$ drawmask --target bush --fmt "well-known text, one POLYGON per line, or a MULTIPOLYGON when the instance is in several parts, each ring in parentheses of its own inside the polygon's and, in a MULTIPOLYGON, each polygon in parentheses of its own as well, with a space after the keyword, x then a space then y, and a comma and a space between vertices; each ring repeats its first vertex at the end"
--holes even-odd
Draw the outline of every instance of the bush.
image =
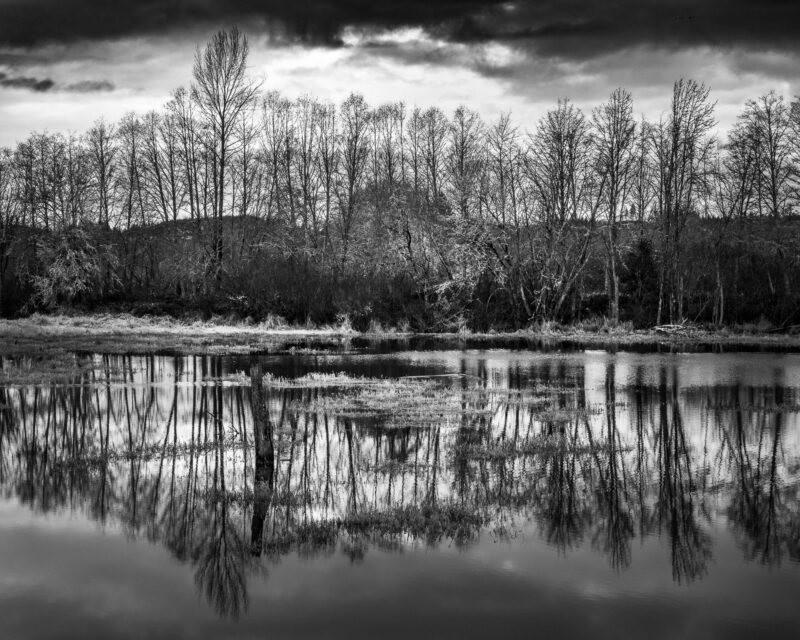
POLYGON ((38 262, 43 266, 42 271, 32 277, 34 293, 31 301, 34 306, 51 309, 64 305, 70 305, 103 295, 109 287, 117 282, 115 271, 117 264, 114 252, 101 247, 96 246, 87 230, 71 226, 52 235, 40 237, 37 241, 38 262))

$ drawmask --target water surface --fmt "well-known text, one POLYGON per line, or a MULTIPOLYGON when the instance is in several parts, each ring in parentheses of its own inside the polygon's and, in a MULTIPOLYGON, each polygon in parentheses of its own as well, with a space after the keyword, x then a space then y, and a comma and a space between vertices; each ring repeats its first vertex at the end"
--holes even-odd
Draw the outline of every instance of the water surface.
POLYGON ((0 636, 12 638, 376 637, 509 637, 536 632, 545 637, 745 638, 795 638, 800 624, 800 354, 543 352, 492 349, 403 351, 333 348, 274 354, 218 356, 70 354, 60 362, 58 375, 47 375, 49 364, 32 358, 4 360, 0 402, 0 636), (318 384, 308 387, 290 382, 309 373, 388 379, 380 390, 318 384))

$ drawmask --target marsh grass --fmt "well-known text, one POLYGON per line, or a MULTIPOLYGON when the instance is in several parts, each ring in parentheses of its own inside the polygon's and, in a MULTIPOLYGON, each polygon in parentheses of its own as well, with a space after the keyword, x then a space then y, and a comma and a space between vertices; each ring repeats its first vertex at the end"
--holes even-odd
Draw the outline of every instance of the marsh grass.
POLYGON ((12 320, 0 319, 0 355, 24 355, 53 352, 89 351, 107 353, 149 353, 166 350, 187 353, 249 353, 253 351, 279 350, 300 339, 307 341, 344 341, 354 333, 351 328, 334 326, 316 327, 288 326, 278 318, 269 318, 263 323, 236 323, 227 318, 215 318, 209 321, 184 321, 162 316, 137 316, 121 313, 98 313, 90 315, 46 315, 36 314, 24 319, 12 320))
POLYGON ((314 504, 315 496, 309 491, 291 491, 284 489, 270 491, 256 487, 255 489, 248 486, 240 490, 225 490, 218 488, 212 488, 201 492, 200 497, 207 502, 248 508, 258 501, 268 499, 272 507, 296 508, 308 506, 314 504))
POLYGON ((219 384, 231 386, 251 386, 251 379, 245 372, 237 372, 226 375, 214 377, 210 376, 204 377, 201 382, 195 383, 199 386, 215 386, 219 384))
POLYGON ((773 414, 796 413, 800 412, 800 403, 791 401, 765 405, 759 405, 748 403, 741 403, 737 405, 733 402, 728 402, 708 403, 708 409, 715 411, 736 411, 744 413, 764 414, 766 415, 773 414))
POLYGON ((0 355, 15 355, 47 352, 90 351, 109 353, 146 353, 163 350, 191 353, 245 353, 291 347, 295 341, 336 340, 346 342, 356 335, 377 339, 414 335, 433 338, 441 341, 484 340, 497 344, 507 341, 528 340, 533 348, 553 344, 602 347, 645 345, 678 349, 701 346, 764 347, 783 350, 800 348, 800 335, 765 333, 743 333, 697 329, 689 334, 665 335, 652 330, 630 330, 626 327, 605 328, 596 322, 587 324, 585 328, 565 327, 551 322, 514 332, 468 333, 463 325, 452 325, 450 333, 409 334, 407 323, 400 321, 397 334, 382 327, 383 333, 357 333, 345 316, 335 324, 324 326, 289 326, 278 316, 269 317, 259 325, 249 318, 241 322, 231 316, 216 317, 209 321, 182 320, 161 316, 138 316, 122 313, 96 313, 89 315, 35 315, 19 320, 0 320, 0 355))
POLYGON ((53 351, 35 355, 29 355, 0 359, 0 384, 7 387, 28 386, 38 386, 56 384, 63 388, 74 385, 85 386, 94 373, 93 384, 123 383, 123 376, 120 369, 95 362, 92 358, 80 356, 74 353, 53 351))
POLYGON ((492 417, 501 405, 507 408, 523 408, 543 414, 545 419, 566 421, 571 414, 565 411, 562 415, 548 413, 552 400, 531 389, 513 391, 476 386, 462 388, 451 385, 454 376, 409 376, 391 379, 379 378, 353 377, 342 373, 330 374, 312 374, 294 379, 265 377, 264 382, 267 388, 321 390, 326 392, 295 400, 290 407, 297 413, 316 413, 338 418, 369 422, 383 428, 429 427, 435 425, 440 427, 463 426, 463 421, 492 417))
POLYGON ((276 377, 266 373, 263 379, 263 384, 269 389, 341 389, 395 385, 399 384, 396 379, 373 378, 353 376, 343 373, 312 373, 296 378, 288 378, 276 377))
POLYGON ((72 470, 101 468, 111 464, 134 461, 147 461, 164 458, 180 457, 192 454, 223 450, 230 451, 248 448, 253 448, 252 444, 244 442, 241 438, 233 434, 227 434, 223 440, 213 440, 206 442, 168 444, 155 444, 123 449, 116 449, 110 448, 104 451, 90 455, 80 455, 61 460, 52 461, 54 466, 72 470))
POLYGON ((488 520, 474 509, 451 501, 443 502, 428 501, 422 504, 400 506, 384 510, 370 509, 348 514, 342 517, 329 520, 311 521, 284 526, 279 523, 273 523, 273 528, 265 537, 265 551, 268 556, 279 556, 294 551, 302 555, 309 555, 323 551, 333 551, 340 542, 346 552, 367 548, 365 543, 385 548, 400 548, 402 540, 421 541, 430 546, 435 546, 443 541, 451 541, 458 545, 469 543, 475 539, 488 520))
POLYGON ((616 454, 629 452, 632 448, 615 446, 605 442, 586 443, 582 442, 569 442, 560 437, 539 436, 516 441, 512 440, 506 440, 489 443, 463 445, 452 450, 454 457, 459 457, 476 460, 491 460, 540 455, 547 457, 558 455, 616 454))
POLYGON ((332 416, 349 419, 368 419, 380 421, 382 426, 392 427, 425 426, 435 424, 445 426, 453 419, 467 414, 471 416, 490 415, 495 411, 490 408, 462 407, 462 399, 456 395, 451 390, 425 381, 389 381, 360 388, 353 392, 333 394, 296 403, 295 409, 322 413, 332 416))
POLYGON ((401 474, 407 471, 414 471, 418 472, 425 470, 432 469, 434 465, 424 462, 410 461, 403 462, 396 460, 387 460, 379 464, 365 463, 362 470, 376 474, 401 474))

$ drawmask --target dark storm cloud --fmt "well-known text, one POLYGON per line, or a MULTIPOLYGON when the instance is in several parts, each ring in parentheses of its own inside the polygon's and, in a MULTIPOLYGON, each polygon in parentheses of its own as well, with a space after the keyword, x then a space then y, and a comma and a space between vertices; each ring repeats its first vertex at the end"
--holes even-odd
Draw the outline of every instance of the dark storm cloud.
POLYGON ((501 41, 546 54, 580 59, 641 44, 674 47, 697 45, 791 49, 798 48, 797 26, 800 22, 800 4, 794 0, 523 0, 504 2, 495 0, 227 0, 0 0, 0 46, 34 47, 47 42, 71 43, 77 41, 163 33, 196 27, 225 26, 236 23, 250 32, 261 30, 292 41, 332 45, 340 44, 344 28, 380 30, 415 25, 446 41, 466 43, 501 41))
POLYGON ((325 44, 341 44, 341 30, 347 26, 366 26, 385 28, 407 25, 435 27, 465 14, 474 15, 499 4, 497 0, 400 0, 394 1, 338 0, 50 0, 0 0, 0 45, 32 46, 48 42, 61 42, 157 33, 195 26, 238 24, 248 30, 257 28, 272 29, 292 40, 325 44))
POLYGON ((577 0, 563 0, 547 2, 519 2, 511 12, 487 14, 483 21, 483 35, 479 32, 478 39, 499 40, 546 55, 575 59, 585 59, 643 45, 674 49, 696 46, 709 46, 720 49, 743 49, 795 51, 799 49, 796 24, 800 24, 800 3, 790 0, 608 0, 602 2, 588 2, 577 0))
POLYGON ((74 93, 89 93, 110 91, 114 89, 114 85, 107 81, 84 80, 63 85, 59 85, 49 78, 39 78, 27 76, 14 75, 10 75, 4 72, 0 72, 0 88, 21 89, 41 93, 53 91, 64 91, 74 93))
POLYGON ((55 83, 50 79, 40 79, 32 77, 22 76, 10 76, 0 71, 0 88, 24 89, 36 92, 46 92, 53 88, 55 83))

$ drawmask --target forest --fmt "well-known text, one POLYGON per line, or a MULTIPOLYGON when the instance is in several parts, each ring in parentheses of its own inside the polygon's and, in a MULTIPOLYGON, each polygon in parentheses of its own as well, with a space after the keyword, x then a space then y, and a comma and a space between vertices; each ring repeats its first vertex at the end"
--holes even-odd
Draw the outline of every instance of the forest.
POLYGON ((196 55, 189 88, 178 88, 160 111, 129 114, 116 123, 99 120, 84 134, 34 133, 0 153, 0 313, 9 317, 59 309, 115 309, 142 313, 230 317, 255 321, 279 317, 290 323, 345 323, 357 329, 391 327, 406 331, 479 331, 533 328, 552 323, 607 327, 694 323, 710 327, 750 326, 787 331, 800 327, 800 101, 770 92, 745 103, 734 126, 720 134, 710 87, 690 79, 678 80, 657 122, 637 116, 632 95, 621 87, 588 113, 562 98, 537 122, 517 124, 508 114, 488 123, 466 105, 449 114, 436 107, 412 107, 400 102, 372 106, 358 93, 335 105, 307 96, 289 100, 249 75, 247 38, 236 29, 218 32, 196 55))

